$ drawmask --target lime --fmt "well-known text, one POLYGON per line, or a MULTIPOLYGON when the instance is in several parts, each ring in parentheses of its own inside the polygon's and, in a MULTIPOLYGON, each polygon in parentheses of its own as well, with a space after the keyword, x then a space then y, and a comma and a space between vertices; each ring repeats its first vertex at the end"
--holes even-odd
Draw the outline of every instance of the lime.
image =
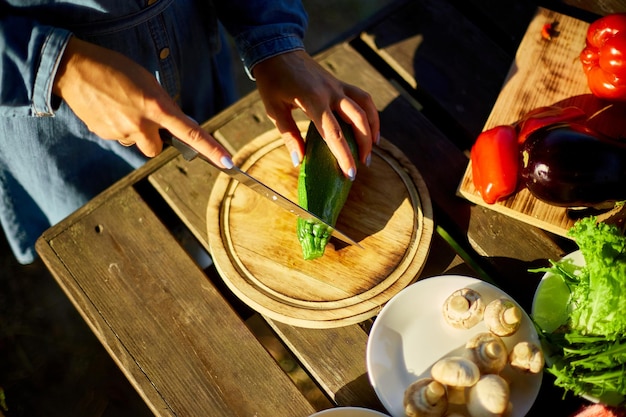
POLYGON ((554 274, 547 274, 540 283, 534 297, 532 309, 532 316, 536 323, 546 332, 550 333, 568 321, 568 303, 570 292, 562 277, 554 274))

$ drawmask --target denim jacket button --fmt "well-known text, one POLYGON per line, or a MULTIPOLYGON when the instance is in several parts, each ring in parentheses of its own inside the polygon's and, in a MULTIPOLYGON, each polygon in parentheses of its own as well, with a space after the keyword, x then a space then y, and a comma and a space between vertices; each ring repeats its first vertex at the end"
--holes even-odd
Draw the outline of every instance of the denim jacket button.
POLYGON ((166 47, 166 48, 161 49, 160 53, 159 54, 159 58, 163 60, 167 58, 168 57, 170 53, 170 49, 166 47))
POLYGON ((147 0, 147 5, 149 6, 157 2, 159 0, 147 0))

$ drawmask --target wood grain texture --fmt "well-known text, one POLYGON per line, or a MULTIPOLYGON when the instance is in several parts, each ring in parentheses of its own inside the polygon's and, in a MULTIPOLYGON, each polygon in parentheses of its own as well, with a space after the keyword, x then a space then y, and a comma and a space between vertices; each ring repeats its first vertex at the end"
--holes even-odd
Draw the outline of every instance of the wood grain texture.
MULTIPOLYGON (((362 247, 350 246, 331 239, 322 258, 305 261, 295 231, 297 217, 224 175, 219 176, 213 188, 207 210, 207 223, 210 247, 213 260, 220 273, 233 292, 257 311, 273 319, 300 326, 322 328, 358 323, 376 314, 386 301, 417 278, 428 254, 434 227, 428 190, 419 173, 395 146, 383 139, 374 150, 370 168, 361 167, 337 223, 337 228, 359 242, 362 247)), ((273 129, 246 145, 233 159, 242 169, 293 201, 297 201, 297 183, 298 169, 292 168, 277 129, 273 129)), ((306 131, 306 123, 300 130, 306 131)))
MULTIPOLYGON (((529 111, 542 106, 554 105, 564 107, 572 105, 581 107, 589 117, 607 106, 607 103, 593 97, 588 90, 586 78, 579 60, 579 55, 585 43, 587 23, 546 9, 540 8, 530 24, 517 52, 516 59, 485 126, 485 130, 501 124, 513 124, 529 111), (543 24, 557 22, 558 34, 550 41, 543 40, 540 34, 543 24)), ((458 193, 472 202, 492 209, 564 237, 576 221, 567 208, 554 206, 538 200, 525 188, 520 184, 517 192, 505 200, 490 205, 485 203, 473 184, 470 161, 458 189, 458 193)), ((597 130, 615 137, 622 136, 626 133, 626 124, 623 118, 625 108, 623 104, 615 104, 590 121, 589 125, 597 130)))
POLYGON ((170 233, 130 186, 106 200, 97 199, 85 209, 85 216, 49 239, 49 250, 63 261, 68 274, 63 284, 92 329, 157 416, 205 415, 218 416, 249 415, 264 416, 308 416, 314 410, 211 283, 184 250, 173 241, 170 233), (165 246, 154 242, 172 242, 165 246))

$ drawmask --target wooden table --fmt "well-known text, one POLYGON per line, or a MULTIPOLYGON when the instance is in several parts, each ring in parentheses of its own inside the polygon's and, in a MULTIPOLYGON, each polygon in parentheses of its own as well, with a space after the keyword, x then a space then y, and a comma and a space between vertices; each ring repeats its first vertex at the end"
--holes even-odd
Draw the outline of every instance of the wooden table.
MULTIPOLYGON (((173 148, 167 150, 93 199, 90 203, 44 233, 37 243, 38 252, 74 305, 156 416, 306 416, 333 406, 358 406, 385 411, 368 380, 364 354, 372 320, 326 330, 291 326, 257 314, 232 295, 212 265, 201 264, 182 236, 192 236, 201 249, 210 250, 207 234, 206 207, 218 171, 198 160, 187 164, 173 148), (252 322, 264 324, 324 394, 316 400, 304 395, 264 344, 265 336, 253 330, 252 322)), ((587 23, 521 1, 512 3, 515 14, 501 13, 504 2, 444 2, 432 0, 402 1, 361 34, 320 54, 316 59, 338 77, 370 91, 380 112, 383 136, 404 152, 423 176, 432 200, 437 229, 421 278, 450 273, 470 275, 494 282, 529 310, 539 276, 527 271, 574 250, 572 242, 456 195, 467 165, 466 149, 486 124, 505 119, 499 116, 513 105, 516 113, 548 101, 555 102, 569 94, 565 79, 551 79, 551 96, 531 85, 521 84, 507 94, 526 98, 522 103, 510 103, 499 94, 514 72, 529 73, 534 69, 514 54, 517 49, 543 57, 549 49, 534 31, 536 25, 551 19, 568 21, 569 30, 578 35, 584 33, 587 23)), ((256 93, 252 93, 203 125, 234 153, 261 134, 273 128, 256 93)), ((546 375, 538 398, 529 415, 542 415, 547 407, 566 417, 585 402, 579 399, 563 396, 546 375)), ((622 1, 600 5, 577 2, 562 4, 564 13, 578 12, 584 17, 626 9, 622 1)))

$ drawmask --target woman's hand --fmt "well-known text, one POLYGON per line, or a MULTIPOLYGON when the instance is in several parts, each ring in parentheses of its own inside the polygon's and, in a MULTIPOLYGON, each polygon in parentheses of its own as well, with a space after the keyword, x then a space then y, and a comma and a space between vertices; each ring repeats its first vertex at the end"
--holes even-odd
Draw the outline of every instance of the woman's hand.
POLYGON ((333 112, 338 113, 344 120, 352 125, 359 148, 359 153, 362 163, 369 165, 372 147, 379 139, 379 119, 377 110, 369 94, 358 88, 340 81, 322 67, 309 55, 303 51, 295 51, 278 55, 256 64, 252 70, 268 115, 282 135, 295 166, 302 160, 304 153, 304 141, 292 115, 292 109, 300 108, 314 123, 337 160, 345 175, 354 180, 356 173, 356 165, 333 112))
POLYGON ((192 120, 186 116, 157 81, 155 77, 142 67, 123 55, 108 49, 71 37, 63 56, 53 86, 53 92, 65 101, 73 111, 86 125, 92 132, 104 139, 116 140, 126 146, 134 144, 148 157, 152 157, 160 153, 163 145, 158 131, 163 128, 207 157, 218 166, 227 167, 233 166, 228 153, 213 137, 192 120))

